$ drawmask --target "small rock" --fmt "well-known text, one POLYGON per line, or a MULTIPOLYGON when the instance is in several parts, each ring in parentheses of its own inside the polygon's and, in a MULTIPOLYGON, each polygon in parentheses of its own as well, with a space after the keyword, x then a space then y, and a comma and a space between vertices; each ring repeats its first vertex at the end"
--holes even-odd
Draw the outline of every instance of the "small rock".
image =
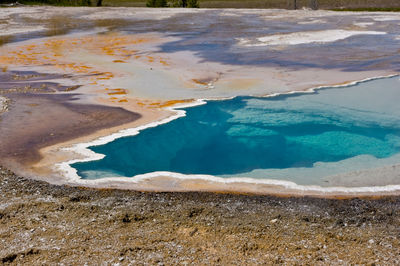
POLYGON ((130 223, 131 221, 131 220, 128 214, 125 214, 125 215, 122 220, 123 223, 130 223))
POLYGON ((194 235, 198 232, 198 228, 196 228, 192 231, 191 231, 189 235, 192 237, 194 235))
POLYGON ((273 219, 269 222, 273 224, 277 222, 279 220, 277 219, 273 219))

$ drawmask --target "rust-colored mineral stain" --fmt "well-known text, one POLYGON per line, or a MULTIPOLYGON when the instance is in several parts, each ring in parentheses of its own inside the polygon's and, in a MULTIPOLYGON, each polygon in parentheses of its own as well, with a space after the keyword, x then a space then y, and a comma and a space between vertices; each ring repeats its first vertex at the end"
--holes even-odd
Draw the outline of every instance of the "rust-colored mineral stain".
POLYGON ((141 102, 137 102, 137 105, 141 106, 145 106, 146 104, 141 102))
POLYGON ((173 106, 180 103, 188 103, 193 101, 193 99, 185 99, 183 100, 172 100, 164 102, 159 105, 161 107, 166 107, 173 106))
POLYGON ((112 89, 112 92, 109 92, 106 94, 111 95, 125 95, 127 94, 127 90, 119 88, 117 89, 112 89))
MULTIPOLYGON (((161 102, 154 102, 147 104, 149 107, 154 108, 163 108, 173 106, 180 103, 188 103, 193 101, 193 99, 185 99, 183 100, 172 100, 161 102)), ((140 105, 146 105, 143 103, 137 103, 140 105)))
POLYGON ((150 56, 147 56, 148 62, 151 62, 149 63, 154 62, 154 57, 150 56))
POLYGON ((123 103, 121 102, 128 102, 128 100, 126 99, 122 99, 117 102, 123 103))
MULTIPOLYGON (((141 53, 140 49, 136 49, 132 46, 139 44, 156 40, 153 38, 139 38, 136 36, 130 36, 113 33, 111 34, 71 38, 61 38, 57 37, 48 39, 44 41, 38 41, 34 44, 24 45, 16 45, 10 48, 0 55, 0 67, 0 71, 7 72, 9 65, 32 66, 44 66, 59 69, 64 73, 73 74, 87 74, 92 75, 88 80, 88 84, 101 88, 110 86, 102 82, 114 78, 118 73, 112 71, 106 72, 97 65, 89 65, 84 62, 73 60, 74 57, 64 56, 68 54, 86 53, 104 56, 112 56, 111 61, 115 63, 126 63, 125 59, 136 55, 134 54, 141 53)), ((129 93, 124 89, 110 89, 105 92, 109 95, 122 96, 129 93)), ((159 62, 164 65, 169 65, 163 58, 155 58, 151 56, 145 56, 146 60, 153 62, 159 62)), ((122 100, 119 102, 125 102, 126 100, 119 97, 111 100, 122 100)), ((76 87, 70 87, 65 90, 74 90, 76 87)), ((135 58, 142 58, 139 54, 135 58)))
POLYGON ((167 66, 169 66, 169 62, 168 64, 165 60, 160 59, 159 61, 162 65, 167 66))
POLYGON ((106 72, 101 74, 95 79, 100 80, 108 80, 114 77, 114 74, 110 72, 106 72))
POLYGON ((67 91, 72 91, 77 89, 81 86, 77 85, 75 86, 68 87, 64 90, 67 91))
POLYGON ((200 85, 204 85, 204 86, 208 85, 208 82, 196 79, 192 79, 193 82, 200 85))

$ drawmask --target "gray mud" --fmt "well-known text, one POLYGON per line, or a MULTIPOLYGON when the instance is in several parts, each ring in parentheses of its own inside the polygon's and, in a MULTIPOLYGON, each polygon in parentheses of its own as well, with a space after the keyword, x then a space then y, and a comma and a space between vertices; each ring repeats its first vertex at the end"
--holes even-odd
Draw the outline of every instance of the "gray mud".
POLYGON ((78 103, 79 93, 72 93, 77 87, 63 86, 52 80, 62 77, 60 75, 44 74, 33 72, 10 72, 0 74, 0 96, 8 98, 7 111, 0 116, 0 162, 25 163, 34 163, 42 158, 38 152, 41 148, 91 134, 101 129, 113 127, 134 121, 142 116, 118 107, 111 107, 99 105, 78 103), (61 94, 57 92, 70 92, 61 94))

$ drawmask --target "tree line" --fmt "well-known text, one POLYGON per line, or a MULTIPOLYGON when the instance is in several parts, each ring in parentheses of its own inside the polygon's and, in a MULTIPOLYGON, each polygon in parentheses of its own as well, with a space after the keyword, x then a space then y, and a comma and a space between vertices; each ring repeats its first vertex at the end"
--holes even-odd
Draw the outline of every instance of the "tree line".
POLYGON ((173 7, 192 8, 198 8, 200 7, 199 2, 198 0, 174 0, 171 2, 166 1, 168 0, 147 0, 146 5, 148 7, 173 7))
MULTIPOLYGON (((288 5, 288 9, 292 9, 296 10, 299 9, 299 0, 289 0, 287 1, 288 5)), ((318 0, 308 0, 308 4, 310 9, 317 10, 318 8, 318 0)))

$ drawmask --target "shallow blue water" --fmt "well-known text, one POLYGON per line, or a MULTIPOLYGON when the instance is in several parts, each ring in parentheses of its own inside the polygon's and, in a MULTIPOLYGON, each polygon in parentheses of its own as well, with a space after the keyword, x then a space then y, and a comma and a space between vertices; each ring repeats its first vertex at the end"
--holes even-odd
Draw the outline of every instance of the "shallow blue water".
POLYGON ((277 170, 286 170, 285 174, 276 174, 276 178, 293 180, 299 183, 312 183, 316 181, 302 181, 300 176, 296 177, 296 171, 286 171, 290 169, 313 169, 317 163, 337 162, 363 155, 378 159, 388 158, 400 152, 400 82, 398 77, 367 82, 344 88, 330 88, 307 94, 284 95, 271 98, 239 97, 231 100, 211 101, 204 105, 186 109, 186 117, 177 119, 169 123, 144 130, 136 136, 120 138, 105 145, 90 147, 93 151, 107 155, 103 160, 72 164, 81 177, 89 179, 113 176, 132 176, 157 171, 168 171, 189 174, 207 174, 219 176, 246 176, 254 170, 258 170, 257 178, 273 178, 277 170))

